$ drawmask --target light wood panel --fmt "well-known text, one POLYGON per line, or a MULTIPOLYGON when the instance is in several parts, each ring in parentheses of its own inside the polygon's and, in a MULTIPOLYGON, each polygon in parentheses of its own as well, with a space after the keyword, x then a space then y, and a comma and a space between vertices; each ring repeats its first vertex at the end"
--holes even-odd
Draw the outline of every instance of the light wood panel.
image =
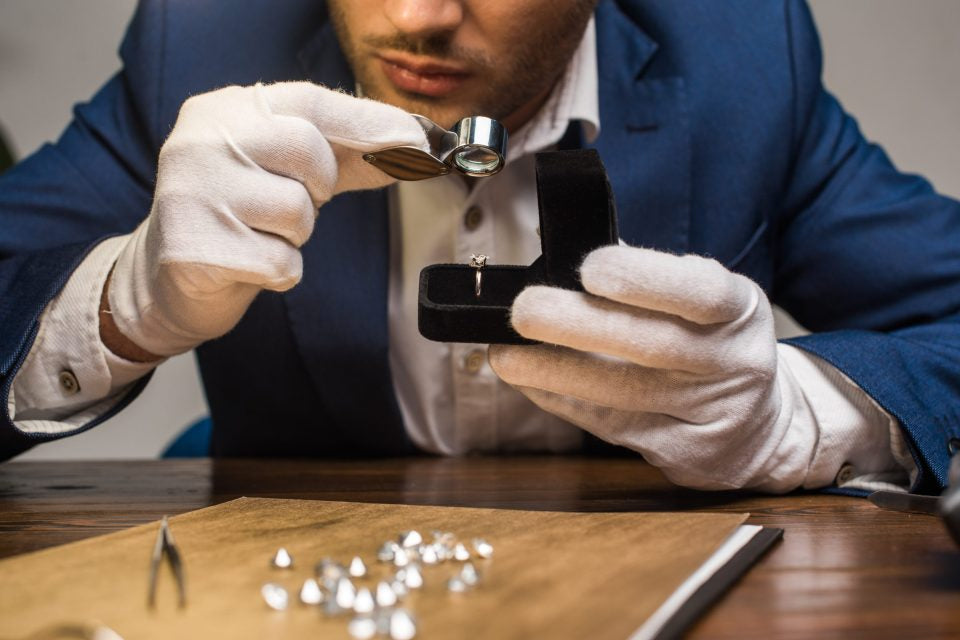
POLYGON ((421 638, 626 638, 748 517, 744 514, 662 513, 568 513, 243 498, 172 518, 170 527, 185 559, 189 606, 178 610, 171 572, 162 572, 156 610, 146 608, 148 563, 157 529, 153 524, 0 561, 0 619, 4 636, 23 636, 49 624, 101 621, 128 638, 282 638, 347 637, 347 617, 330 618, 296 602, 285 612, 270 611, 260 597, 260 585, 271 580, 282 584, 294 595, 317 561, 328 556, 345 563, 360 554, 371 568, 371 577, 360 581, 372 587, 389 569, 374 560, 378 545, 406 529, 451 531, 466 540, 482 536, 495 545, 494 558, 474 561, 482 576, 480 586, 464 594, 449 593, 444 585, 460 563, 424 567, 426 586, 406 601, 416 614, 421 638), (268 565, 273 552, 282 545, 294 556, 295 568, 281 571, 268 565))

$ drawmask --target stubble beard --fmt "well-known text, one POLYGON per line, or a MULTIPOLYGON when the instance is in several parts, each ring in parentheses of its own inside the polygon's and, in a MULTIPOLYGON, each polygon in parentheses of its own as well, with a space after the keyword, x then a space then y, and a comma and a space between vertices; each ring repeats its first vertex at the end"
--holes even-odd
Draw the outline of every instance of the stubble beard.
POLYGON ((534 33, 517 33, 513 50, 501 60, 495 60, 479 51, 455 47, 445 35, 426 38, 412 38, 404 34, 374 37, 355 36, 350 30, 344 13, 338 2, 331 0, 329 4, 331 19, 343 51, 365 96, 397 106, 409 112, 423 115, 448 128, 465 116, 480 115, 503 120, 543 94, 558 81, 582 38, 583 32, 597 0, 578 0, 575 6, 540 23, 542 28, 534 33), (469 64, 484 80, 468 101, 458 95, 437 98, 400 91, 391 86, 378 70, 379 60, 365 52, 384 49, 430 56, 469 64))

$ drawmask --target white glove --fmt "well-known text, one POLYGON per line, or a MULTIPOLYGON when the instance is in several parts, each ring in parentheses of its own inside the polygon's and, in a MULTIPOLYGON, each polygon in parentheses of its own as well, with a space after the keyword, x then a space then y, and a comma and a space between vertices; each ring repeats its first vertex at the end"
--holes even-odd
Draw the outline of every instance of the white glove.
MULTIPOLYGON (((613 245, 591 252, 579 271, 586 293, 539 286, 526 288, 514 301, 511 323, 522 336, 550 344, 527 346, 492 345, 489 357, 492 368, 504 381, 515 386, 539 406, 612 443, 638 451, 677 484, 706 489, 755 488, 770 491, 786 491, 803 486, 828 486, 861 433, 821 436, 802 389, 784 357, 778 356, 772 312, 764 292, 748 278, 731 272, 715 261, 691 255, 681 257, 647 249, 613 245)), ((890 446, 885 433, 879 446, 890 446)))
POLYGON ((362 160, 362 152, 398 145, 427 146, 425 134, 414 118, 400 109, 306 83, 281 83, 267 86, 229 87, 188 99, 181 108, 176 125, 160 152, 157 182, 150 215, 130 237, 118 259, 111 278, 109 299, 114 321, 121 333, 141 348, 158 355, 174 355, 230 331, 262 288, 283 292, 298 283, 302 275, 302 259, 299 249, 311 235, 317 210, 338 192, 386 186, 394 180, 362 160))

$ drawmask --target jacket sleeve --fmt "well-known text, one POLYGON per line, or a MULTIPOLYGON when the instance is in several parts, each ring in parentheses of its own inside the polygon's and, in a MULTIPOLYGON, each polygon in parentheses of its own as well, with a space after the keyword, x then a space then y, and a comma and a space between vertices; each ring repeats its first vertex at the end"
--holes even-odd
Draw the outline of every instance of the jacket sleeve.
POLYGON ((788 33, 791 45, 796 110, 792 140, 794 160, 773 237, 777 259, 772 298, 814 334, 787 341, 824 359, 850 377, 900 423, 920 471, 913 491, 937 492, 945 485, 950 456, 960 441, 960 203, 935 193, 930 184, 920 177, 900 173, 880 148, 864 139, 855 122, 822 86, 820 48, 809 10, 801 0, 788 2, 788 33))
MULTIPOLYGON (((73 120, 55 144, 48 144, 0 177, 0 399, 9 397, 12 382, 36 337, 40 315, 90 250, 105 237, 131 231, 149 212, 158 150, 165 133, 156 124, 162 20, 156 3, 145 2, 138 8, 120 50, 123 67, 89 102, 75 107, 73 120)), ((23 433, 15 427, 5 402, 0 422, 0 459, 11 457, 35 444, 64 434, 23 433)), ((109 417, 133 398, 146 383, 144 379, 125 400, 111 411, 70 433, 86 429, 109 417)))

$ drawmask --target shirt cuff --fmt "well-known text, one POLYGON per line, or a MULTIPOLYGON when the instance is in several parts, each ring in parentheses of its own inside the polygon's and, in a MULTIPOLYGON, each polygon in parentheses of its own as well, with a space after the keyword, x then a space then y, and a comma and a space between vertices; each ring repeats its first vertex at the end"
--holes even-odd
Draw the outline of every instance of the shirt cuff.
POLYGON ((15 376, 7 401, 9 412, 16 427, 26 433, 67 434, 105 413, 121 399, 133 382, 150 372, 159 362, 139 363, 126 360, 111 352, 101 341, 99 330, 99 306, 104 285, 112 267, 129 236, 122 236, 107 239, 96 246, 73 273, 61 292, 49 303, 41 316, 37 336, 23 364, 15 376))
POLYGON ((817 356, 781 342, 778 346, 779 358, 786 364, 801 387, 807 409, 794 419, 812 422, 808 426, 818 434, 818 440, 804 488, 818 488, 832 485, 850 489, 907 491, 917 477, 918 469, 905 441, 898 421, 878 405, 876 401, 841 371, 817 356))

